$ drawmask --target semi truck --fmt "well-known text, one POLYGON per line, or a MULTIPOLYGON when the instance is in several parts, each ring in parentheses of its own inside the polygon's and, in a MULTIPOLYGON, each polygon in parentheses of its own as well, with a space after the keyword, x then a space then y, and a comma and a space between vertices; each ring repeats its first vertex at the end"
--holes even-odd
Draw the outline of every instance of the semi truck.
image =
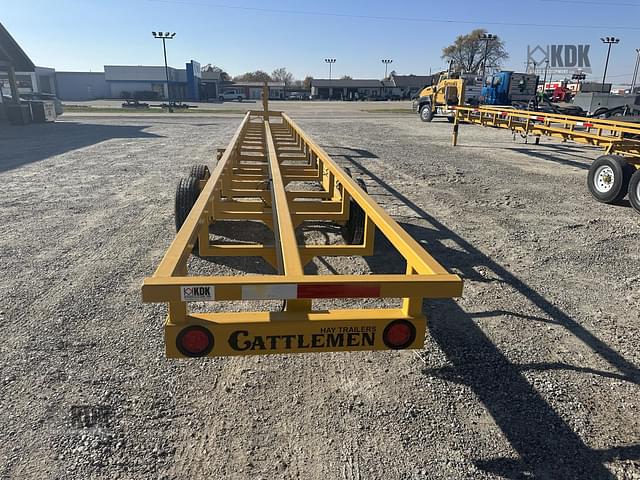
POLYGON ((414 99, 413 106, 413 111, 419 114, 421 120, 425 122, 431 122, 435 116, 444 116, 452 123, 456 115, 452 107, 462 104, 473 105, 479 104, 482 87, 482 78, 475 75, 445 72, 441 74, 437 83, 423 88, 414 99))
POLYGON ((484 79, 480 76, 470 74, 448 73, 443 73, 436 85, 428 86, 422 89, 414 100, 413 105, 414 112, 419 114, 422 121, 431 122, 435 116, 445 116, 449 122, 453 122, 455 118, 454 107, 458 105, 502 105, 527 106, 531 100, 535 98, 538 80, 538 76, 534 75, 509 71, 502 71, 488 76, 484 79))
POLYGON ((487 76, 485 80, 485 84, 482 89, 481 102, 486 105, 518 106, 527 105, 536 96, 538 83, 538 76, 533 74, 520 73, 509 71, 501 71, 491 75, 487 76))

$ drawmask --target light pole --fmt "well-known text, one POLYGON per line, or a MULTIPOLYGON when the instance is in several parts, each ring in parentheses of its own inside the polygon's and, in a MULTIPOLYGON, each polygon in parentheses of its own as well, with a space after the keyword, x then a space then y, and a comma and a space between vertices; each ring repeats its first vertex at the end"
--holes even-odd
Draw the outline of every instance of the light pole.
POLYGON ((394 61, 391 59, 382 59, 381 61, 385 66, 385 73, 384 77, 386 80, 387 76, 387 73, 388 65, 392 63, 394 61))
POLYGON ((326 58, 325 61, 328 65, 329 63, 329 80, 331 80, 332 64, 336 63, 336 59, 326 58))
POLYGON ((634 94, 635 89, 637 80, 638 73, 640 66, 640 48, 636 48, 635 50, 637 55, 635 67, 632 81, 631 94, 634 94))
POLYGON ((483 63, 483 69, 482 74, 483 78, 485 77, 486 73, 486 65, 488 53, 489 43, 497 39, 497 35, 495 35, 487 33, 484 33, 480 36, 480 40, 484 40, 486 42, 485 45, 485 49, 483 63))
POLYGON ((167 63, 166 42, 167 39, 173 39, 177 33, 163 32, 157 32, 153 31, 152 34, 154 38, 158 39, 162 39, 163 45, 164 58, 165 70, 167 89, 167 96, 169 108, 169 112, 174 112, 171 104, 171 97, 169 79, 168 67, 167 63))
POLYGON ((608 50, 605 65, 602 84, 601 93, 604 92, 604 89, 609 60, 610 56, 611 48, 613 44, 618 44, 620 41, 620 39, 613 37, 604 37, 600 39, 603 43, 608 44, 608 50))

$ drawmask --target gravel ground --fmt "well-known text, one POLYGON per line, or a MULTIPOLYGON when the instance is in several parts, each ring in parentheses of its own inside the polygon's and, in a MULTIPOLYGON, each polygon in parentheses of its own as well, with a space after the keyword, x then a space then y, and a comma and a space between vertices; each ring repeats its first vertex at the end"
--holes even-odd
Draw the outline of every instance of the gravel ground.
MULTIPOLYGON (((447 268, 465 278, 463 299, 424 303, 430 324, 424 350, 417 352, 336 353, 173 361, 164 359, 162 327, 167 307, 140 303, 140 281, 152 273, 173 237, 173 195, 176 182, 194 163, 213 163, 215 148, 224 147, 239 124, 239 116, 65 116, 56 124, 0 129, 1 222, 0 305, 0 478, 20 479, 362 479, 640 479, 640 323, 639 262, 640 218, 628 205, 608 206, 592 201, 585 187, 586 169, 599 150, 546 140, 538 147, 502 131, 462 125, 459 147, 450 147, 450 125, 440 120, 427 126, 411 115, 292 111, 292 116, 335 158, 365 180, 371 194, 447 268)), ((385 240, 378 238, 375 258, 333 260, 317 267, 366 271, 402 268, 385 240)), ((249 267, 221 261, 207 267, 220 272, 249 267)))

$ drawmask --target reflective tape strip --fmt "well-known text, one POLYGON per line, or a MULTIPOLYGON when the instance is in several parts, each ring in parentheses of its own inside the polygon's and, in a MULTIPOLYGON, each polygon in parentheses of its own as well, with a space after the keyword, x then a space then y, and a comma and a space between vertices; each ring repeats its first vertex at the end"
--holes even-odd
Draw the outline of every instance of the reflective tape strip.
POLYGON ((284 284, 280 285, 250 285, 242 286, 242 300, 257 300, 280 299, 293 299, 297 298, 297 292, 298 286, 295 284, 284 284))
POLYGON ((536 116, 536 120, 539 121, 545 121, 545 117, 538 116, 537 118, 536 116))
POLYGON ((268 300, 272 299, 277 300, 296 299, 331 298, 378 298, 380 295, 380 285, 338 284, 306 284, 302 285, 288 284, 281 285, 250 285, 242 286, 242 300, 268 300))
POLYGON ((325 284, 317 285, 310 284, 308 285, 298 285, 298 298, 375 298, 380 296, 380 289, 379 285, 353 285, 345 284, 323 285, 325 284))
POLYGON ((589 128, 595 126, 591 123, 585 122, 576 122, 576 125, 579 126, 583 126, 589 128))

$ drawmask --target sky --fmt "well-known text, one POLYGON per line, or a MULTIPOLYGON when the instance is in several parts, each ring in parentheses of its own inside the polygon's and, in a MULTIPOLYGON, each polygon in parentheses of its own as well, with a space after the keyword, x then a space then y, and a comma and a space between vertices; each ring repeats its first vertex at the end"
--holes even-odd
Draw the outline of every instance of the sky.
POLYGON ((53 67, 59 71, 103 71, 103 65, 161 65, 163 61, 161 41, 154 39, 151 32, 157 30, 176 32, 175 38, 167 43, 169 65, 182 69, 189 60, 218 65, 233 76, 258 69, 270 72, 283 65, 300 80, 308 75, 318 78, 328 78, 327 58, 336 58, 331 77, 348 75, 354 78, 383 78, 385 68, 380 59, 393 59, 390 69, 402 74, 426 74, 447 68, 441 57, 442 48, 453 42, 456 36, 478 28, 485 28, 505 41, 510 57, 504 64, 505 69, 524 71, 527 58, 527 46, 558 44, 590 44, 590 58, 594 74, 587 79, 601 80, 607 48, 599 39, 603 36, 615 36, 622 40, 612 48, 607 79, 617 84, 629 83, 634 70, 636 51, 640 46, 640 0, 530 0, 519 2, 464 0, 453 1, 327 0, 311 2, 304 0, 102 0, 0 0, 0 20, 37 66, 53 67))

